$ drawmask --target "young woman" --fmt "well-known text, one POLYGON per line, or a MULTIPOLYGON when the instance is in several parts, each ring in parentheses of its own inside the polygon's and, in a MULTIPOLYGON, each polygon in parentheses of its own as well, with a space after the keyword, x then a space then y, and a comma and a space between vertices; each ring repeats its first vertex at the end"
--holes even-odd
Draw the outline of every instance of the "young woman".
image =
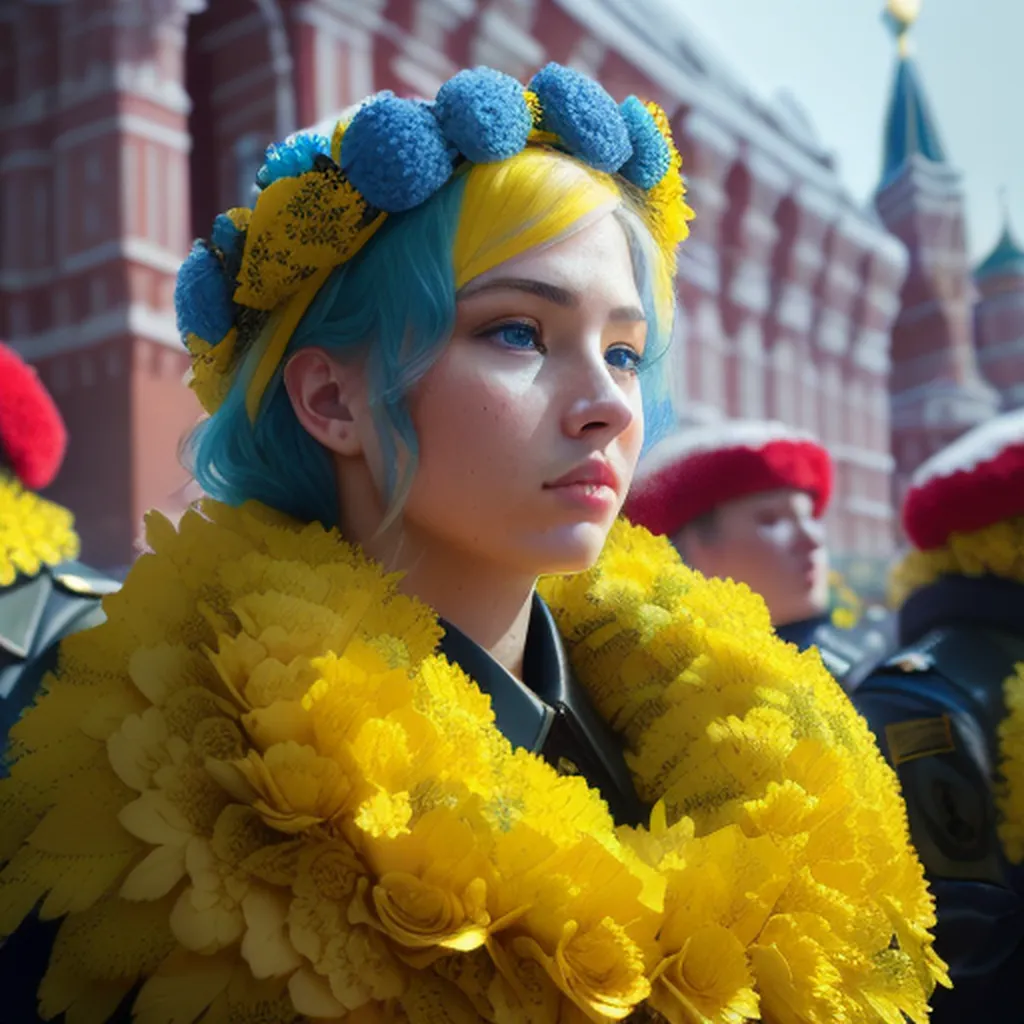
MULTIPOLYGON (((659 401, 657 367, 671 329, 675 248, 687 232, 680 162, 662 111, 631 98, 619 107, 598 85, 567 69, 549 65, 526 88, 487 68, 456 75, 430 104, 378 95, 326 139, 299 137, 269 151, 254 209, 229 211, 183 267, 178 290, 179 321, 194 359, 194 387, 210 414, 188 446, 197 478, 212 497, 174 528, 155 515, 147 525, 151 552, 137 562, 102 627, 67 644, 49 691, 14 731, 18 757, 1 793, 0 929, 10 934, 23 918, 62 919, 39 991, 41 1016, 100 1022, 120 1013, 144 1022, 379 1021, 601 1022, 644 1016, 672 1021, 923 1021, 940 964, 931 952, 931 905, 890 770, 819 660, 773 640, 765 606, 742 587, 705 581, 682 567, 667 543, 616 520, 644 440, 644 405, 659 401)), ((22 959, 3 989, 36 982, 22 959)), ((3 952, 18 960, 18 934, 3 952)))

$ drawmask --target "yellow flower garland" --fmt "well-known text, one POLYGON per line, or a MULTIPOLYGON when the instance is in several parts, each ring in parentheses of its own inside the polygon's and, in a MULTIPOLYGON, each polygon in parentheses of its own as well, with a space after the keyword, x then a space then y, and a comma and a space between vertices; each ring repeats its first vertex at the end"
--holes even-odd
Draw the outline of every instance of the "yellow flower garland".
POLYGON ((893 570, 890 580, 890 601, 893 606, 899 608, 913 592, 934 582, 942 576, 953 575, 975 577, 989 574, 1024 583, 1024 516, 1001 521, 978 531, 954 534, 943 547, 929 551, 911 550, 893 570))
POLYGON ((1019 864, 1024 862, 1024 662, 1015 666, 1015 673, 1005 681, 1003 689, 1007 715, 999 725, 999 734, 1001 761, 1000 770, 1003 784, 1000 788, 998 804, 1001 814, 999 832, 1005 853, 1010 863, 1019 864))
POLYGON ((10 934, 40 900, 42 917, 65 917, 41 991, 42 1013, 100 1021, 142 979, 134 1014, 142 1024, 340 1020, 523 1024, 600 1024, 651 1011, 676 1024, 762 1020, 785 1024, 926 1021, 928 995, 945 970, 931 950, 932 906, 895 784, 869 733, 814 652, 802 654, 772 637, 765 605, 742 586, 703 579, 681 565, 668 542, 620 522, 592 572, 543 582, 579 679, 624 739, 639 794, 655 806, 649 829, 615 828, 597 792, 507 742, 496 729, 488 701, 462 671, 434 654, 441 630, 435 616, 333 532, 296 525, 256 505, 237 511, 210 501, 174 528, 156 514, 147 521, 151 553, 138 560, 121 591, 106 601, 107 624, 65 641, 58 675, 12 735, 19 758, 1 787, 0 934, 10 934))
POLYGON ((37 575, 44 565, 54 566, 65 560, 77 557, 79 550, 79 540, 73 528, 73 516, 69 511, 28 491, 14 477, 0 471, 0 587, 6 587, 13 583, 19 574, 31 577, 37 575))

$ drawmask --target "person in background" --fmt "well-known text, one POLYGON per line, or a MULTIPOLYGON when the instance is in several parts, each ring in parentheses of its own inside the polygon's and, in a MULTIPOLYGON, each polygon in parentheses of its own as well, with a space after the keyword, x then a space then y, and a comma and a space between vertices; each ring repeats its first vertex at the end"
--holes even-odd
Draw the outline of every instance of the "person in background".
POLYGON ((5 774, 8 730, 34 698, 47 671, 54 666, 57 646, 62 637, 102 622, 101 597, 117 589, 117 583, 73 560, 80 550, 71 512, 35 494, 53 481, 63 463, 67 438, 65 425, 55 404, 34 370, 9 347, 0 342, 0 774, 5 774))
POLYGON ((893 603, 898 606, 899 650, 864 681, 853 697, 901 779, 913 838, 936 896, 938 915, 937 948, 949 963, 954 989, 935 996, 934 1024, 977 1019, 992 1024, 1019 1024, 1024 1018, 1019 979, 1024 968, 1024 540, 1024 409, 996 418, 972 430, 920 467, 903 502, 902 521, 912 548, 892 574, 893 603))
POLYGON ((853 687, 878 660, 877 647, 867 644, 857 630, 840 628, 831 620, 829 558, 823 521, 833 487, 833 463, 827 450, 809 435, 776 422, 734 420, 680 431, 659 442, 643 462, 623 511, 632 522, 670 538, 686 564, 707 576, 741 581, 766 601, 777 635, 803 650, 816 645, 828 670, 846 687, 853 687))

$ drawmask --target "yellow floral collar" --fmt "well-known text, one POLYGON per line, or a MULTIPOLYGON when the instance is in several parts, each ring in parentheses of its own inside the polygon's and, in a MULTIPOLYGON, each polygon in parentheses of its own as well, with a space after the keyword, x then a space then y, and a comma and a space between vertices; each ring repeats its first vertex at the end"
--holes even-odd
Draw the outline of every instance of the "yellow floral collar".
POLYGON ((79 540, 73 528, 73 516, 69 511, 28 491, 12 476, 0 470, 0 587, 6 587, 13 583, 19 574, 32 577, 38 574, 43 566, 54 566, 65 560, 77 557, 79 550, 79 540))
POLYGON ((12 733, 18 760, 0 788, 0 934, 10 934, 41 899, 43 917, 66 917, 40 992, 44 1017, 67 1011, 100 1021, 142 980, 135 1006, 138 1021, 300 1021, 598 1024, 653 1010, 673 1024, 761 1019, 812 1024, 927 1019, 927 998, 945 970, 931 950, 932 902, 911 848, 895 781, 864 725, 813 652, 803 654, 773 638, 765 606, 743 586, 703 579, 682 566, 667 542, 620 522, 593 571, 542 583, 577 676, 623 739, 639 794, 655 806, 649 830, 614 827, 603 801, 579 778, 565 777, 497 733, 488 701, 462 671, 434 654, 441 632, 436 616, 331 531, 293 524, 255 505, 238 511, 210 501, 175 528, 157 515, 147 521, 150 548, 106 605, 107 624, 64 642, 61 673, 12 733))
POLYGON ((960 534, 954 534, 943 548, 927 551, 913 550, 906 555, 892 572, 890 583, 890 603, 899 608, 912 593, 934 582, 941 577, 949 575, 975 577, 989 574, 1024 584, 1024 516, 998 522, 981 530, 960 534))
POLYGON ((1007 714, 999 726, 1001 784, 999 795, 1000 818, 999 833, 1007 859, 1014 864, 1024 863, 1024 663, 1018 663, 1014 673, 1004 682, 1003 691, 1007 714))

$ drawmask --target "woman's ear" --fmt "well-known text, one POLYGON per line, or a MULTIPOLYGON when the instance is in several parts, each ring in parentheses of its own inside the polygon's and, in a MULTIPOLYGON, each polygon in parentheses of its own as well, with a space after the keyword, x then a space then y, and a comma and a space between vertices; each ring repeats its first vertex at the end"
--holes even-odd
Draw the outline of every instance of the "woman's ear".
POLYGON ((365 384, 361 368, 353 364, 338 362, 322 348, 308 347, 294 354, 285 366, 283 377, 286 390, 297 418, 304 429, 325 448, 341 456, 352 457, 365 455, 362 442, 362 418, 369 415, 365 384))

